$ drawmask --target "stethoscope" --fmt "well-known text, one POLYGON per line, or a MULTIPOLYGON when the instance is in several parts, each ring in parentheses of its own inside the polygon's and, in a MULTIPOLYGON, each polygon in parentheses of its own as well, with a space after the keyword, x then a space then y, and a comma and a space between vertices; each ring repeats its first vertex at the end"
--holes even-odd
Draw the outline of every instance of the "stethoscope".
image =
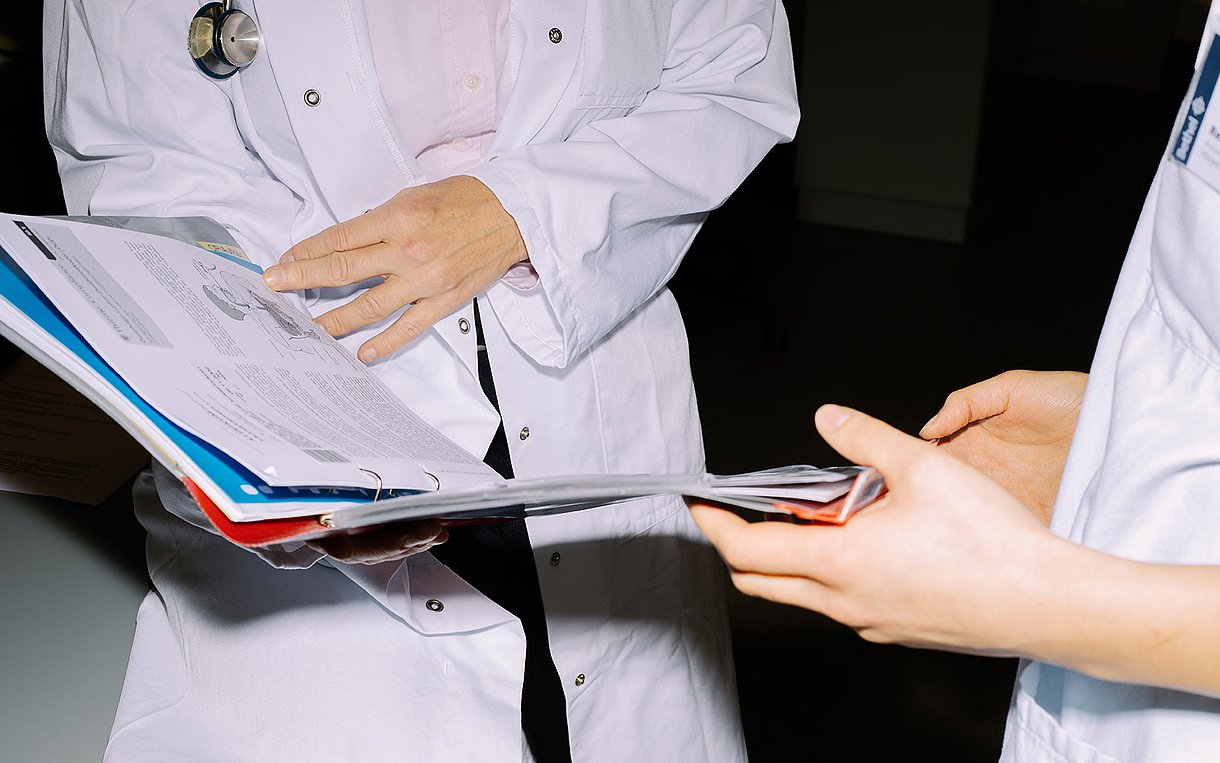
POLYGON ((208 76, 217 79, 226 79, 253 61, 258 53, 261 41, 261 34, 256 23, 251 16, 239 10, 234 9, 232 0, 224 0, 220 2, 210 2, 201 7, 191 21, 188 36, 188 48, 193 60, 201 71, 208 76))

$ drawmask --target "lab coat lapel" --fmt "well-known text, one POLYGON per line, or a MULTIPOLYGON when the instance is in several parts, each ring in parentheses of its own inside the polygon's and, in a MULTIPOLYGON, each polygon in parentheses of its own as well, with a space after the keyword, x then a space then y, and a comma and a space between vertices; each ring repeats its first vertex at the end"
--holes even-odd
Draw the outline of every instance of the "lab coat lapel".
POLYGON ((259 0, 256 7, 263 34, 265 52, 272 66, 296 138, 325 199, 337 220, 349 219, 381 203, 402 188, 414 183, 419 168, 403 153, 396 140, 373 69, 362 0, 259 0))
POLYGON ((566 0, 562 2, 538 2, 534 0, 510 0, 509 21, 510 30, 509 71, 514 80, 513 93, 504 113, 491 149, 491 155, 522 146, 534 140, 547 124, 574 75, 584 35, 586 0, 566 0))

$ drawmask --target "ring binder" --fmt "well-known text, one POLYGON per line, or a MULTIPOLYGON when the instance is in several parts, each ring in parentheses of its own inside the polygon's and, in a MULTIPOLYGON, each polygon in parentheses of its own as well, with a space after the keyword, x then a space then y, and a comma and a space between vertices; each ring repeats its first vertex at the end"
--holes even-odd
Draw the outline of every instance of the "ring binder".
POLYGON ((381 477, 377 472, 361 467, 356 467, 361 471, 374 477, 377 482, 376 490, 372 501, 376 502, 380 499, 384 483, 381 477))

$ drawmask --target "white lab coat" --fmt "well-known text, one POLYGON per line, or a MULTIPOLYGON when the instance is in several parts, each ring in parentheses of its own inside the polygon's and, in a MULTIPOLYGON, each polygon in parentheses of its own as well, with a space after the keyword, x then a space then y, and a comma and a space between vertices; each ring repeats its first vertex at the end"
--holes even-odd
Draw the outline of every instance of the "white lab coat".
MULTIPOLYGON (((1220 335, 1220 193, 1171 159, 1167 153, 1147 200, 1106 321, 1054 515, 1052 531, 1075 542, 1126 558, 1157 563, 1220 565, 1220 335)), ((1052 665, 1022 662, 1010 714, 1002 760, 1017 763, 1191 762, 1220 760, 1220 699, 1172 690, 1103 681, 1052 665)), ((1212 8, 1202 56, 1220 29, 1220 8, 1212 8)))
MULTIPOLYGON (((498 283, 483 299, 486 336, 516 474, 697 471, 703 460, 682 322, 666 284, 708 211, 724 200, 774 143, 792 136, 797 118, 788 28, 777 0, 511 0, 509 64, 516 87, 486 164, 472 172, 494 191, 517 222, 543 286, 526 292, 498 283)), ((519 718, 524 642, 519 622, 424 553, 402 564, 329 568, 306 549, 279 548, 252 555, 188 524, 203 521, 163 472, 159 501, 147 476, 137 489, 137 509, 149 532, 148 557, 155 590, 144 603, 108 755, 112 760, 519 760, 523 753, 519 718)), ((46 4, 47 123, 72 214, 213 215, 264 265, 305 236, 375 206, 422 177, 412 157, 404 155, 376 80, 361 0, 245 0, 263 33, 263 49, 252 66, 226 82, 209 81, 195 69, 184 44, 195 0, 68 0, 46 4)), ((679 500, 663 498, 529 522, 555 662, 566 693, 572 746, 576 760, 731 760, 744 758, 717 559, 702 545, 679 500)), ((459 329, 469 305, 405 351, 376 366, 381 376, 416 411, 474 454, 485 452, 498 421, 478 384, 473 333, 459 329)), ((306 300, 316 315, 350 292, 335 289, 306 300)))

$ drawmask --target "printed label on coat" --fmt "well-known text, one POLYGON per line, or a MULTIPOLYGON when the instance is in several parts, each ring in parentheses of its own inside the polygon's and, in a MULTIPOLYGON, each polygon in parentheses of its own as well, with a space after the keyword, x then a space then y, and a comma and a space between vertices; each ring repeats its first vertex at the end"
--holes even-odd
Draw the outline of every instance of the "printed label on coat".
POLYGON ((1220 34, 1213 39, 1198 77, 1198 81, 1174 144, 1171 149, 1172 157, 1201 178, 1215 189, 1220 190, 1220 107, 1210 109, 1220 76, 1220 34))

